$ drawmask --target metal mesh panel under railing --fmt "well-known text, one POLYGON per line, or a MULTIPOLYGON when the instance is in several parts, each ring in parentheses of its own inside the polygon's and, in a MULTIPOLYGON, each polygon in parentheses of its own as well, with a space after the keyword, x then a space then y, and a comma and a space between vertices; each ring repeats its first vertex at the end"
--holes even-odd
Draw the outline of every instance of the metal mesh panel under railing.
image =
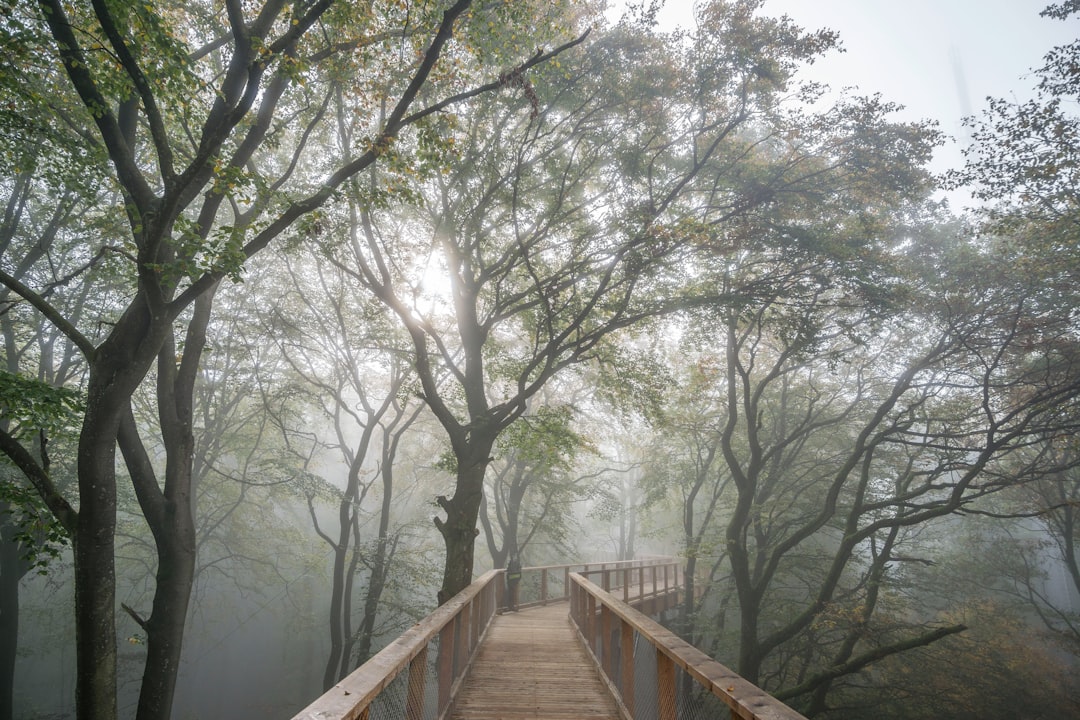
POLYGON ((440 637, 437 635, 428 642, 427 650, 424 692, 424 709, 423 716, 424 720, 436 720, 439 714, 438 700, 439 696, 439 684, 437 668, 440 646, 440 637))
POLYGON ((518 606, 539 602, 541 595, 541 577, 539 572, 535 571, 524 572, 519 584, 518 593, 518 606))
POLYGON ((396 720, 409 717, 413 717, 424 720, 436 720, 439 715, 439 685, 438 664, 440 645, 440 636, 436 636, 428 642, 426 655, 423 661, 422 673, 414 677, 408 668, 399 673, 380 693, 369 706, 369 720, 396 720), (422 684, 422 690, 417 688, 413 690, 414 701, 418 704, 414 715, 409 715, 408 704, 411 676, 416 683, 422 684))
POLYGON ((566 573, 561 570, 556 570, 552 571, 548 571, 546 575, 547 601, 557 600, 568 597, 566 583, 566 573))
MULTIPOLYGON (((651 609, 642 614, 612 592, 607 592, 587 578, 574 580, 574 620, 582 632, 600 668, 634 720, 730 720, 734 717, 806 720, 801 715, 763 692, 708 656, 689 646, 663 624, 664 609, 670 609, 668 594, 679 585, 679 574, 669 572, 666 584, 661 573, 657 573, 656 583, 661 591, 642 605, 651 609), (698 682, 699 675, 710 678, 711 682, 698 682)), ((629 586, 642 581, 632 573, 622 573, 629 586)), ((611 572, 605 582, 614 589, 619 583, 611 572)))
POLYGON ((730 710, 727 705, 694 679, 682 667, 676 667, 675 672, 676 702, 676 719, 681 720, 730 720, 730 710))
POLYGON ((657 681, 657 671, 656 648, 643 636, 635 630, 634 635, 634 659, 635 663, 634 682, 634 714, 635 720, 656 720, 659 716, 659 705, 657 681))
POLYGON ((376 696, 369 707, 369 720, 394 720, 406 717, 406 706, 409 684, 409 674, 407 671, 399 674, 376 696))

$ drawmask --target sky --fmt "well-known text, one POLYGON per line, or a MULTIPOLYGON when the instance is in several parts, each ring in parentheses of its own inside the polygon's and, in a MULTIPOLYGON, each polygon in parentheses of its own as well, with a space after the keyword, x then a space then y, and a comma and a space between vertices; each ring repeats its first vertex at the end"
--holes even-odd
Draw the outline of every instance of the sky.
MULTIPOLYGON (((962 165, 961 147, 967 136, 960 118, 985 109, 987 96, 1021 100, 1030 99, 1036 79, 1031 71, 1041 66, 1043 56, 1053 46, 1068 43, 1080 36, 1080 19, 1056 20, 1038 16, 1049 0, 817 0, 766 0, 764 13, 789 16, 806 29, 830 28, 838 32, 845 53, 833 52, 805 70, 802 77, 828 83, 835 88, 856 86, 865 94, 880 92, 884 99, 906 106, 898 120, 937 119, 943 132, 955 139, 936 153, 932 169, 939 172, 962 165)), ((692 24, 693 0, 668 0, 660 19, 662 23, 692 24)), ((963 198, 950 198, 950 202, 964 204, 963 198)))

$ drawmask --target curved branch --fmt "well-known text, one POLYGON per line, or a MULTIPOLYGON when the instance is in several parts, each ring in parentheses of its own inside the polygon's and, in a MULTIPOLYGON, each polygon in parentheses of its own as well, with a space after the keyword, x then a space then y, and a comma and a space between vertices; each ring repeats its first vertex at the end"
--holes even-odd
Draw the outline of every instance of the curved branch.
POLYGON ((806 680, 793 688, 774 694, 777 699, 783 701, 811 692, 820 685, 840 677, 857 672, 869 665, 892 655, 912 649, 925 646, 945 637, 967 630, 967 626, 960 624, 939 628, 911 639, 876 648, 847 662, 832 667, 806 680))
POLYGON ((4 429, 0 427, 0 451, 5 455, 20 469, 49 509, 70 536, 74 537, 78 523, 78 513, 59 492, 45 468, 39 464, 28 450, 4 429))
POLYGON ((167 186, 175 179, 172 150, 161 113, 157 105, 154 93, 149 82, 123 38, 104 0, 93 0, 92 5, 96 16, 117 57, 133 84, 142 102, 154 144, 160 169, 167 186))
POLYGON ((69 78, 84 105, 90 113, 107 147, 110 159, 116 168, 118 179, 142 215, 151 210, 157 198, 137 166, 132 150, 124 139, 120 126, 106 99, 98 88, 60 0, 39 0, 39 4, 69 78))
POLYGON ((88 360, 92 359, 96 351, 95 345, 84 335, 66 318, 40 295, 0 268, 0 283, 9 288, 29 303, 36 309, 77 347, 88 360))

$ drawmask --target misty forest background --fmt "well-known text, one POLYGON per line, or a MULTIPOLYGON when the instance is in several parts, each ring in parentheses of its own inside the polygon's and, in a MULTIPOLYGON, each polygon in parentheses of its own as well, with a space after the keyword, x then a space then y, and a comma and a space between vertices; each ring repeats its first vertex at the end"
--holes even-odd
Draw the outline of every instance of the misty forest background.
MULTIPOLYGON (((519 553, 525 566, 675 553, 698 589, 667 622, 703 650, 813 718, 1080 718, 1080 203, 1080 43, 1049 49, 1028 101, 998 100, 970 123, 966 166, 937 177, 926 166, 942 136, 933 122, 899 123, 889 99, 798 82, 794 73, 839 43, 832 31, 801 29, 757 0, 700 1, 693 29, 661 31, 651 3, 634 4, 618 19, 594 2, 511 0, 192 0, 145 3, 0 0, 0 353, 0 718, 158 719, 288 717, 478 575, 519 553), (971 197, 973 210, 949 208, 942 195, 971 197)), ((1044 16, 1075 24, 1080 1, 1048 6, 1044 16)))

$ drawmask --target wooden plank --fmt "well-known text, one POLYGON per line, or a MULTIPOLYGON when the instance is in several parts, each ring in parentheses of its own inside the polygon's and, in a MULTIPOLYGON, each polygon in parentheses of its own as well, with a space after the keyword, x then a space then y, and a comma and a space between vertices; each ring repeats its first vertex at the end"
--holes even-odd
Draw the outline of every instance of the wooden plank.
POLYGON ((555 720, 615 720, 619 718, 617 707, 569 623, 567 603, 557 603, 546 606, 502 615, 495 619, 460 692, 454 703, 452 720, 520 720, 540 718, 555 720))

